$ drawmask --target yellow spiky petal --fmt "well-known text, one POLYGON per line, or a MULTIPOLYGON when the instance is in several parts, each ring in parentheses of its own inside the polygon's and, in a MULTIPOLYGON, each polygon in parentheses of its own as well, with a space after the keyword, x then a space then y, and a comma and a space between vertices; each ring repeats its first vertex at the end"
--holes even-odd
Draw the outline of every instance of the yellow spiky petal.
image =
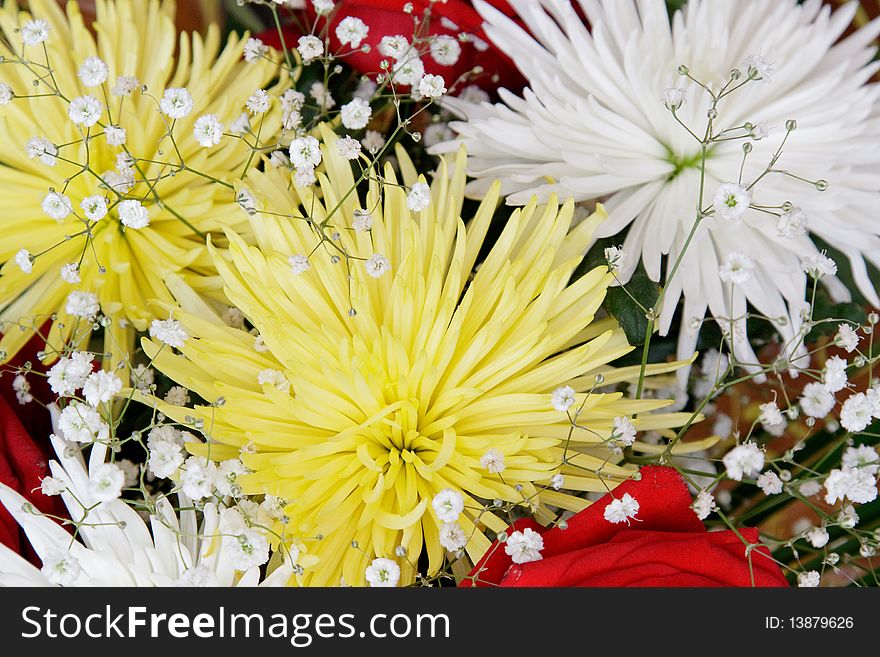
MULTIPOLYGON (((248 96, 277 77, 278 67, 265 59, 249 65, 241 59, 246 37, 232 36, 222 45, 218 25, 211 25, 204 36, 178 33, 174 25, 175 3, 163 0, 98 0, 96 23, 87 26, 75 1, 69 3, 65 12, 52 0, 30 0, 30 13, 21 11, 14 0, 0 7, 0 32, 13 51, 0 41, 0 52, 6 59, 0 77, 18 97, 0 109, 0 262, 6 263, 0 270, 0 349, 10 357, 33 335, 31 331, 13 330, 16 325, 34 329, 58 313, 49 337, 50 351, 60 349, 77 322, 65 313, 65 299, 74 289, 97 293, 102 311, 115 320, 107 332, 106 349, 117 363, 134 335, 131 326, 143 331, 154 316, 148 302, 153 299, 172 301, 175 284, 209 294, 215 286, 213 264, 205 248, 205 234, 215 233, 219 238, 227 227, 245 230, 244 214, 236 203, 231 183, 243 173, 252 149, 241 140, 230 138, 209 149, 200 147, 192 133, 194 122, 203 114, 217 114, 226 124, 238 117, 248 96), (124 231, 114 211, 98 223, 88 244, 83 224, 72 214, 60 222, 45 215, 40 204, 50 188, 65 192, 76 210, 84 197, 99 194, 118 200, 99 179, 116 168, 121 147, 108 146, 101 124, 91 128, 88 144, 68 116, 68 100, 87 93, 107 102, 101 123, 118 125, 127 130, 127 148, 137 161, 136 184, 125 196, 143 201, 151 216, 148 228, 124 231), (187 87, 195 102, 192 112, 172 127, 180 156, 168 136, 168 119, 159 112, 157 101, 169 87, 187 87), (99 56, 110 69, 104 89, 83 87, 76 70, 88 56, 99 56), (47 20, 51 27, 47 43, 22 48, 22 38, 16 31, 31 16, 47 20), (55 167, 26 156, 25 144, 33 137, 43 137, 62 147, 55 167), (120 75, 136 77, 147 89, 125 97, 110 94, 114 83, 120 75), (22 272, 11 259, 20 248, 37 255, 32 274, 22 272), (82 282, 71 286, 59 277, 62 265, 79 262, 82 282), (61 96, 21 98, 26 95, 51 93, 51 79, 56 82, 61 96), (169 175, 182 158, 189 169, 169 175), (29 64, 10 62, 21 54, 29 64), (214 183, 208 176, 226 182, 226 186, 214 183), (38 87, 33 84, 37 77, 46 78, 38 87)), ((261 132, 264 142, 278 133, 280 121, 276 111, 266 118, 261 132)))
MULTIPOLYGON (((438 539, 441 523, 431 506, 432 497, 445 487, 461 491, 467 508, 458 520, 469 538, 466 554, 476 561, 490 545, 486 532, 503 530, 511 519, 482 508, 496 499, 523 504, 547 522, 558 509, 581 510, 587 503, 580 493, 607 490, 634 473, 601 444, 611 436, 613 418, 643 413, 639 422, 653 429, 681 425, 686 415, 654 413, 666 401, 626 399, 621 392, 590 392, 597 373, 615 377, 608 363, 631 350, 615 320, 593 320, 613 277, 603 266, 571 281, 603 209, 572 230, 573 204, 530 204, 514 211, 491 250, 475 268, 500 194, 495 184, 467 225, 461 218, 466 166, 465 152, 441 164, 431 186, 431 204, 418 214, 410 211, 390 164, 384 171, 384 185, 373 179, 365 199, 355 192, 351 166, 336 154, 335 135, 322 125, 323 155, 318 188, 296 188, 286 171, 252 173, 245 182, 263 211, 251 218, 255 246, 230 233, 228 251, 217 250, 215 258, 227 294, 255 326, 269 351, 256 352, 253 335, 184 311, 175 313, 192 337, 178 355, 147 339, 143 347, 157 368, 211 403, 223 397, 223 404, 182 409, 150 400, 179 422, 201 422, 210 441, 189 450, 219 460, 240 456, 252 473, 237 479, 247 494, 273 494, 287 500, 284 533, 319 559, 298 580, 307 585, 364 584, 364 569, 377 555, 398 560, 404 583, 413 581, 420 555, 427 552, 427 573, 435 573, 446 557, 438 539), (315 227, 330 219, 342 251, 364 258, 380 253, 391 262, 391 271, 378 279, 368 276, 359 260, 333 262, 334 249, 325 244, 310 257, 311 269, 296 276, 286 262, 290 254, 309 254, 316 247, 315 227), (551 403, 551 391, 569 383, 578 390, 578 430, 551 403), (291 384, 288 391, 257 382, 260 371, 278 369, 291 384), (504 455, 505 471, 493 475, 479 461, 490 448, 504 455), (369 209, 375 219, 370 233, 351 230, 354 210, 369 209), (566 476, 563 490, 552 490, 549 482, 556 472, 566 476), (406 559, 395 556, 397 546, 406 548, 406 559)), ((412 164, 401 148, 397 153, 406 186, 417 182, 412 164)))

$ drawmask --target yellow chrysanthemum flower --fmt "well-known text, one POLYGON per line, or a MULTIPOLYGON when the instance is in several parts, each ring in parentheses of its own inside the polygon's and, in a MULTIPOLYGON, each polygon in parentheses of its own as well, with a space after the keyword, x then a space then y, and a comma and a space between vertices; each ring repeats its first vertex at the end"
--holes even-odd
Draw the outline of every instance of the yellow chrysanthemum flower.
MULTIPOLYGON (((189 446, 190 451, 219 461, 239 457, 252 472, 236 479, 246 494, 270 494, 285 499, 288 522, 274 531, 318 559, 297 580, 306 585, 364 584, 366 568, 376 556, 398 560, 402 570, 401 583, 413 582, 420 555, 427 551, 425 573, 435 573, 445 560, 432 498, 447 487, 462 493, 466 506, 458 521, 468 538, 466 553, 474 561, 491 545, 484 532, 505 530, 510 518, 483 508, 497 500, 523 504, 549 521, 558 509, 577 511, 589 504, 579 494, 607 490, 634 473, 608 445, 615 417, 634 417, 639 430, 660 430, 681 424, 688 415, 653 413, 668 401, 629 399, 612 386, 638 377, 638 367, 614 370, 608 363, 632 350, 614 319, 593 319, 613 278, 604 266, 571 280, 604 210, 572 228, 573 203, 530 204, 514 211, 492 249, 480 255, 499 197, 496 184, 467 225, 461 218, 467 161, 463 151, 451 162, 442 162, 430 188, 431 200, 426 210, 412 211, 390 165, 384 168, 384 184, 372 175, 366 199, 359 196, 350 164, 337 154, 336 137, 322 125, 322 159, 317 188, 295 187, 286 171, 254 172, 246 181, 260 211, 251 218, 255 247, 231 233, 229 252, 217 251, 216 264, 229 299, 243 311, 260 335, 230 328, 203 312, 175 311, 190 337, 177 356, 160 343, 144 340, 144 348, 157 368, 210 403, 191 409, 148 400, 173 419, 202 427, 209 443, 189 446), (577 429, 551 402, 553 390, 568 385, 576 389, 577 429), (367 271, 368 258, 378 254, 387 259, 390 270, 376 278, 367 271), (355 229, 355 210, 371 212, 372 230, 355 229), (288 262, 295 255, 311 255, 307 271, 301 262, 288 262), (552 484, 556 473, 565 477, 559 491, 552 484), (316 248, 320 232, 332 236, 316 248), (602 386, 613 391, 595 392, 597 377, 602 386)), ((421 181, 403 150, 396 152, 406 189, 421 181)), ((650 366, 651 375, 675 370, 677 363, 650 366)))
MULTIPOLYGON (((6 58, 0 69, 0 80, 15 97, 0 108, 0 262, 5 262, 0 274, 0 350, 10 357, 33 335, 30 330, 56 315, 48 340, 52 349, 60 349, 78 320, 66 313, 66 299, 73 290, 97 294, 103 314, 113 317, 105 345, 115 364, 133 341, 133 328, 143 331, 154 316, 147 302, 154 299, 173 301, 170 288, 182 285, 206 294, 217 288, 214 268, 206 249, 205 236, 231 227, 246 231, 244 214, 235 202, 233 181, 242 176, 253 153, 254 135, 245 140, 229 136, 213 147, 200 147, 192 128, 201 116, 214 113, 226 126, 242 114, 248 96, 276 80, 279 68, 265 57, 249 65, 242 58, 245 39, 232 35, 223 46, 218 25, 211 25, 204 37, 176 32, 173 0, 98 0, 95 24, 87 26, 75 1, 68 4, 65 12, 52 0, 30 0, 30 13, 22 12, 13 0, 0 8, 0 54, 6 58), (176 120, 159 109, 165 89, 186 88, 194 103, 187 115, 176 120), (101 120, 89 127, 73 123, 71 101, 89 95, 101 106, 101 120), (149 226, 140 228, 122 226, 119 205, 125 198, 141 202, 149 214, 149 226), (67 197, 73 212, 57 220, 41 207, 51 188, 67 197), (91 196, 104 197, 110 213, 87 226, 80 202, 91 196), (35 137, 49 143, 47 154, 40 144, 28 143, 35 137), (48 38, 41 42, 43 25, 31 20, 46 21, 48 38), (69 265, 65 281, 60 274, 63 266, 69 265), (135 160, 120 162, 129 153, 135 160)), ((260 145, 271 144, 281 125, 276 99, 274 112, 253 119, 253 132, 261 126, 260 145)), ((280 83, 269 91, 275 96, 285 88, 280 83)))

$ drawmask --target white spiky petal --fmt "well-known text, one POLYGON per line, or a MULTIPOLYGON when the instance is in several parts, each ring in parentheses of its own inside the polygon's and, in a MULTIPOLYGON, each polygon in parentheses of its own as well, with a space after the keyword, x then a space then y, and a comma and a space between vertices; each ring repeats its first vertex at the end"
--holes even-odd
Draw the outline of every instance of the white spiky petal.
MULTIPOLYGON (((818 0, 765 2, 692 0, 670 20, 664 0, 578 0, 589 28, 567 0, 510 0, 529 32, 484 2, 475 1, 490 39, 515 61, 529 82, 522 98, 502 88, 498 105, 449 98, 446 105, 468 119, 452 124, 469 150, 472 195, 483 196, 494 178, 500 178, 509 203, 522 205, 534 192, 545 199, 552 193, 577 200, 604 199, 611 218, 596 231, 595 237, 613 236, 630 226, 623 250, 634 255, 618 274, 625 283, 641 260, 652 279, 660 280, 665 256, 672 260, 681 252, 694 220, 700 182, 699 145, 674 118, 664 102, 664 90, 677 85, 685 91, 677 116, 700 135, 705 128, 710 95, 676 71, 684 63, 695 78, 718 90, 737 66, 747 75, 746 59, 756 54, 773 65, 770 81, 750 82, 718 105, 720 128, 751 123, 770 126, 769 136, 754 141, 742 180, 751 181, 765 168, 785 133, 786 120, 798 120, 777 166, 807 179, 828 181, 826 192, 782 174, 770 174, 753 191, 752 203, 780 206, 786 200, 804 209, 807 233, 779 236, 775 217, 750 208, 736 222, 705 218, 668 288, 660 322, 662 332, 668 331, 682 294, 685 299, 679 343, 680 354, 690 354, 696 342, 696 327, 708 310, 715 318, 744 318, 747 303, 775 321, 776 329, 789 340, 797 335, 807 282, 799 263, 800 256, 819 254, 810 234, 820 237, 848 257, 858 289, 874 304, 880 303, 864 261, 880 266, 880 239, 876 213, 880 176, 879 86, 866 83, 878 67, 871 44, 880 31, 879 21, 838 42, 859 4, 854 2, 833 13, 818 0), (728 294, 717 272, 731 252, 748 253, 757 263, 752 279, 728 294)), ((706 164, 705 207, 720 184, 738 181, 742 141, 713 144, 706 164)), ((740 360, 756 362, 742 321, 733 331, 740 360)), ((850 293, 835 277, 822 278, 835 300, 846 300, 850 293)), ((438 153, 457 148, 456 141, 437 146, 438 153)))

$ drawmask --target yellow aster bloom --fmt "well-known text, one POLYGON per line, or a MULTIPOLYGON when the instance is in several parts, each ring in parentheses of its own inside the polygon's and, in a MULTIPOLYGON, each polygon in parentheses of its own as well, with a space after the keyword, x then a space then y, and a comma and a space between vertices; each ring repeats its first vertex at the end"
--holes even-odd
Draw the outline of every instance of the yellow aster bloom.
MULTIPOLYGON (((232 34, 224 45, 217 25, 210 25, 205 36, 178 33, 174 25, 175 6, 171 0, 97 0, 97 21, 87 26, 75 1, 63 11, 54 0, 30 0, 30 13, 21 11, 14 0, 0 7, 0 54, 6 58, 0 69, 0 79, 16 96, 0 108, 0 228, 0 296, 0 350, 11 357, 33 334, 13 327, 38 327, 57 313, 49 338, 50 348, 59 350, 77 322, 65 312, 66 298, 74 290, 96 293, 103 313, 114 318, 105 343, 116 363, 132 341, 133 327, 143 331, 154 316, 147 302, 153 299, 172 301, 171 287, 187 286, 208 294, 216 286, 215 271, 205 246, 205 235, 231 227, 246 231, 245 216, 236 202, 232 182, 242 175, 254 150, 241 139, 227 136, 213 148, 201 148, 193 133, 194 122, 204 114, 215 114, 227 126, 243 113, 246 98, 278 77, 278 66, 265 59, 247 65, 242 57, 245 39, 232 34), (194 101, 189 115, 174 121, 159 110, 159 101, 168 88, 186 88, 194 101), (88 128, 73 123, 69 114, 71 100, 89 94, 103 105, 100 122, 88 128), (123 227, 116 207, 123 199, 141 200, 149 213, 149 227, 137 229, 123 227), (87 87, 77 73, 86 60, 95 55, 106 64, 109 74, 104 85, 87 87), (74 212, 56 221, 40 207, 51 188, 67 196, 74 212), (84 198, 96 195, 105 197, 110 213, 87 227, 80 205, 84 198), (31 138, 45 138, 58 151, 54 167, 25 152, 31 138), (45 20, 49 26, 47 41, 24 46, 22 28, 31 18, 45 20), (115 125, 127 131, 124 146, 111 145, 104 128, 115 125), (114 90, 118 76, 136 77, 131 95, 117 95, 114 90), (60 269, 69 263, 78 265, 81 282, 72 284, 61 279, 60 269), (23 271, 13 258, 22 249, 35 256, 30 274, 23 271), (136 158, 127 165, 117 158, 127 153, 136 158)), ((253 119, 253 132, 261 125, 260 144, 271 144, 281 125, 275 100, 276 111, 253 119)), ((276 96, 283 86, 270 90, 276 96)))
MULTIPOLYGON (((679 426, 688 415, 656 413, 668 401, 629 399, 612 387, 638 376, 638 367, 615 370, 608 363, 632 350, 614 319, 594 319, 613 277, 604 266, 572 280, 594 228, 606 216, 602 210, 572 229, 573 203, 529 204, 513 212, 493 247, 483 255, 484 241, 499 199, 499 185, 493 187, 467 225, 461 217, 466 167, 465 152, 441 164, 430 188, 431 205, 416 213, 407 208, 407 190, 398 184, 391 165, 384 167, 384 184, 373 175, 366 195, 357 193, 350 164, 337 155, 336 137, 322 125, 322 157, 317 188, 298 188, 283 171, 254 172, 246 181, 261 211, 250 219, 256 246, 230 233, 228 252, 217 250, 216 264, 229 298, 259 331, 259 344, 252 333, 227 327, 202 312, 175 311, 190 336, 178 356, 157 342, 143 341, 154 366, 211 403, 191 410, 149 400, 174 420, 201 425, 209 443, 189 446, 191 452, 218 460, 240 457, 252 472, 236 479, 246 494, 271 494, 285 499, 288 522, 273 529, 319 559, 297 578, 303 585, 365 584, 365 569, 376 556, 398 560, 404 583, 413 582, 420 557, 426 553, 423 572, 436 573, 445 560, 433 497, 447 487, 462 493, 466 506, 458 521, 467 536, 466 555, 475 562, 491 545, 485 533, 504 530, 511 518, 483 508, 495 500, 524 505, 548 522, 559 509, 578 511, 588 504, 580 493, 603 492, 635 473, 633 466, 620 467, 608 443, 615 417, 639 415, 634 424, 643 431, 679 426), (576 390, 577 428, 550 402, 554 390, 567 384, 576 390), (374 279, 361 260, 338 258, 341 253, 366 259, 378 253, 389 261, 390 271, 374 279), (371 211, 372 230, 354 230, 355 210, 371 211), (495 473, 481 462, 491 449, 503 458, 504 470, 495 473), (294 274, 288 257, 311 254, 309 270, 294 274), (555 473, 565 476, 560 491, 550 484, 555 473), (321 231, 332 236, 315 249, 321 231), (606 392, 595 391, 597 375, 606 392)), ((403 149, 396 151, 406 189, 420 181, 403 149)), ((650 366, 651 375, 675 370, 678 363, 650 366)))

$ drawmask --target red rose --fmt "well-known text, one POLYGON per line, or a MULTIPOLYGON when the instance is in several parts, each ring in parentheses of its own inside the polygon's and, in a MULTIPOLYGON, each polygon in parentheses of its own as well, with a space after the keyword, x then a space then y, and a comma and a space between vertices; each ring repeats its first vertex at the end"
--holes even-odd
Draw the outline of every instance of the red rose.
POLYGON ((32 436, 39 437, 41 446, 49 446, 48 437, 52 430, 50 413, 34 401, 24 405, 20 404, 12 384, 17 370, 24 367, 29 362, 34 373, 25 375, 30 386, 30 394, 45 405, 56 399, 56 395, 51 391, 46 374, 48 367, 43 365, 37 356, 38 352, 46 349, 45 337, 51 325, 48 321, 9 361, 0 367, 0 394, 18 417, 27 432, 32 436))
MULTIPOLYGON (((338 23, 347 16, 359 18, 369 27, 368 37, 360 45, 369 44, 370 50, 367 54, 359 50, 345 56, 343 61, 358 72, 374 76, 382 71, 380 63, 385 57, 379 53, 378 46, 383 36, 403 35, 411 40, 414 29, 413 17, 421 17, 425 9, 431 4, 431 20, 427 35, 449 35, 456 38, 460 32, 475 36, 477 40, 461 41, 461 54, 457 62, 450 66, 439 65, 427 52, 422 57, 426 73, 442 75, 448 86, 465 73, 480 65, 485 72, 471 81, 492 90, 500 86, 519 91, 525 81, 510 59, 491 44, 482 29, 482 20, 469 0, 449 0, 444 3, 432 3, 428 0, 412 0, 413 10, 411 15, 403 12, 402 0, 340 0, 330 18, 329 38, 332 52, 349 52, 351 47, 341 45, 335 33, 338 23)), ((303 35, 293 24, 284 28, 286 46, 296 48, 298 38, 303 35)), ((277 48, 281 45, 277 30, 272 28, 259 35, 264 42, 277 48)), ((516 16, 505 0, 489 0, 490 4, 512 17, 516 16)), ((311 25, 316 17, 310 2, 307 6, 311 25)), ((319 31, 323 29, 325 18, 320 18, 319 31)))
MULTIPOLYGON (((787 581, 765 548, 753 548, 747 557, 743 540, 732 531, 708 532, 690 507, 691 497, 683 480, 673 468, 647 466, 641 469, 641 480, 624 482, 616 489, 570 519, 566 530, 556 527, 548 529, 529 519, 518 521, 510 531, 528 528, 543 534, 542 560, 514 565, 501 544, 495 543, 460 586, 560 587, 579 586, 617 587, 636 586, 667 587, 703 586, 752 586, 749 561, 756 586, 788 586, 787 581), (631 522, 614 524, 604 519, 604 509, 614 499, 619 498, 627 492, 639 503, 639 510, 631 522)), ((750 543, 758 542, 758 531, 753 528, 740 529, 740 535, 750 543)))

